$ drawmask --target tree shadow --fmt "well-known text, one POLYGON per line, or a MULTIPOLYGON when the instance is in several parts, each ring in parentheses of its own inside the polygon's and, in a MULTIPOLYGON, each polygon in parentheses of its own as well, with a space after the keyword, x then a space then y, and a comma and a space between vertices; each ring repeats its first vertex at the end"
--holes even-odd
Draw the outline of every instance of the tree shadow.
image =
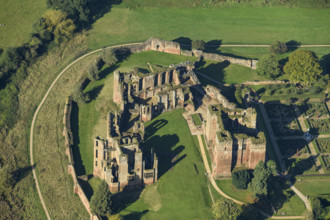
MULTIPOLYGON (((285 177, 281 176, 273 176, 271 181, 268 184, 271 186, 270 191, 267 196, 263 196, 260 198, 255 200, 255 202, 250 206, 253 206, 258 209, 263 211, 265 214, 272 215, 276 213, 279 215, 287 215, 287 213, 282 212, 278 212, 283 206, 285 202, 287 202, 291 197, 295 195, 295 193, 290 189, 290 185, 285 177)), ((251 208, 247 206, 244 214, 244 206, 243 208, 243 214, 241 215, 248 217, 247 213, 248 214, 251 214, 251 208)), ((260 214, 258 218, 252 218, 255 219, 265 219, 261 213, 260 214)), ((244 219, 250 219, 248 218, 241 218, 244 219)))
POLYGON ((208 41, 206 44, 207 49, 208 48, 217 49, 221 46, 222 42, 222 40, 210 40, 212 41, 208 41))
POLYGON ((72 154, 73 152, 74 167, 76 171, 77 176, 84 175, 86 174, 85 165, 84 167, 80 152, 79 146, 78 146, 80 142, 79 135, 79 108, 77 103, 76 102, 72 102, 72 108, 70 120, 73 137, 72 154))
POLYGON ((18 169, 12 173, 16 180, 16 181, 15 185, 16 184, 22 180, 32 172, 32 168, 33 170, 36 166, 36 164, 31 165, 33 166, 28 166, 21 168, 18 169))
POLYGON ((301 43, 296 41, 297 40, 291 40, 285 43, 288 49, 287 48, 287 52, 292 52, 299 48, 301 45, 301 43))
POLYGON ((90 11, 88 24, 86 24, 86 29, 90 29, 95 21, 102 17, 107 13, 111 11, 112 6, 115 5, 119 4, 123 1, 119 0, 114 0, 110 1, 106 0, 98 0, 97 3, 95 3, 91 1, 89 2, 88 7, 90 11))
POLYGON ((86 103, 89 103, 93 100, 97 98, 101 91, 104 86, 105 85, 100 85, 94 88, 90 91, 87 93, 90 98, 90 100, 86 103))
POLYGON ((123 216, 123 219, 126 220, 138 220, 142 218, 142 216, 144 216, 147 212, 148 214, 149 210, 143 210, 145 211, 137 212, 133 212, 127 215, 123 216))
POLYGON ((309 156, 308 158, 301 158, 295 159, 297 158, 291 158, 286 161, 288 169, 289 174, 294 175, 302 175, 305 171, 310 170, 313 166, 314 165, 313 160, 313 156, 309 156))
POLYGON ((257 205, 251 204, 246 204, 242 206, 242 213, 238 216, 237 220, 249 220, 253 219, 257 220, 261 220, 268 219, 262 215, 255 206, 257 205))
POLYGON ((101 80, 103 79, 111 73, 115 71, 119 66, 119 65, 117 62, 115 65, 109 66, 102 70, 99 74, 99 79, 97 80, 101 80))
POLYGON ((191 50, 192 48, 192 40, 190 38, 184 37, 181 37, 174 39, 173 42, 176 42, 180 44, 181 49, 187 50, 191 50))
POLYGON ((328 55, 324 55, 320 60, 320 63, 322 67, 325 74, 329 74, 330 72, 330 54, 326 54, 328 55))

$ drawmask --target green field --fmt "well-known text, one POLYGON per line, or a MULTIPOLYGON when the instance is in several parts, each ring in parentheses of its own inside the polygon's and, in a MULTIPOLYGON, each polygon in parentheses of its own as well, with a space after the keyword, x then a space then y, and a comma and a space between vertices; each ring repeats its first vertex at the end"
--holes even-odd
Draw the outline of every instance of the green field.
POLYGON ((320 178, 317 177, 313 178, 307 178, 309 179, 303 178, 302 181, 296 181, 295 186, 298 189, 305 195, 329 195, 330 191, 329 187, 330 181, 330 179, 320 178))
POLYGON ((279 40, 285 42, 293 40, 306 44, 330 44, 328 36, 330 33, 330 16, 329 9, 313 9, 291 8, 273 7, 269 8, 255 7, 244 7, 205 9, 201 8, 191 8, 187 9, 171 8, 140 8, 136 9, 122 8, 115 6, 111 11, 95 22, 89 34, 89 46, 93 49, 108 45, 113 45, 121 43, 144 41, 151 37, 158 37, 168 40, 172 40, 180 38, 201 39, 206 41, 217 40, 222 40, 222 43, 229 44, 233 43, 242 44, 269 44, 275 40, 279 40))
POLYGON ((42 15, 46 9, 46 0, 23 0, 25 1, 17 0, 0 0, 0 24, 4 24, 6 26, 0 27, 0 48, 16 46, 26 42, 32 30, 32 26, 42 15))
POLYGON ((144 142, 143 147, 147 148, 152 147, 159 157, 159 175, 161 175, 157 183, 151 186, 156 188, 157 193, 151 197, 156 196, 159 192, 159 198, 157 202, 159 206, 158 210, 153 210, 154 203, 145 202, 149 200, 144 193, 141 198, 123 210, 120 214, 127 215, 134 213, 140 213, 145 212, 140 219, 209 219, 211 216, 209 209, 212 203, 210 198, 207 179, 205 176, 205 169, 201 158, 198 149, 190 133, 185 120, 181 115, 183 110, 176 110, 171 112, 160 115, 146 124, 146 134, 149 138, 144 142), (179 155, 177 160, 174 165, 171 161, 175 155, 179 155))

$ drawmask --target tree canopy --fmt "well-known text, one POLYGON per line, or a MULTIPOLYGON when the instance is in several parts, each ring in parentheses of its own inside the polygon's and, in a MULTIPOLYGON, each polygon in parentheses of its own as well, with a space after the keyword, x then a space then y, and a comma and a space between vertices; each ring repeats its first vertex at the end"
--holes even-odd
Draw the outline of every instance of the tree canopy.
POLYGON ((274 55, 270 54, 266 54, 262 56, 257 64, 257 73, 270 79, 274 79, 280 75, 280 70, 278 61, 274 55))
POLYGON ((270 48, 270 52, 273 54, 282 54, 287 52, 287 48, 286 44, 279 41, 275 41, 271 44, 270 48))
POLYGON ((91 198, 90 204, 91 212, 96 215, 101 216, 106 216, 106 215, 111 213, 111 194, 107 184, 105 181, 102 181, 98 186, 95 192, 91 198))
POLYGON ((250 184, 249 185, 250 190, 253 192, 256 197, 258 197, 267 196, 269 191, 269 184, 272 177, 272 171, 270 168, 266 167, 263 161, 260 161, 255 168, 253 174, 254 176, 250 184))
POLYGON ((212 212, 216 219, 236 220, 238 216, 240 216, 242 212, 242 208, 231 200, 230 200, 226 198, 222 198, 222 199, 216 201, 212 206, 212 212))
POLYGON ((289 55, 289 61, 285 64, 284 68, 284 72, 290 76, 290 81, 294 83, 309 84, 315 83, 321 76, 322 72, 323 72, 318 59, 314 52, 306 50, 296 50, 289 55))
POLYGON ((239 189, 246 189, 248 187, 248 183, 250 182, 252 177, 251 173, 247 170, 239 170, 232 173, 232 182, 235 187, 239 189))
POLYGON ((46 29, 50 32, 54 34, 54 39, 56 43, 59 43, 70 38, 73 34, 76 28, 72 20, 67 18, 67 14, 60 10, 47 10, 43 16, 45 24, 46 29))
POLYGON ((203 40, 195 40, 193 41, 192 42, 192 49, 199 50, 205 50, 206 44, 203 40))

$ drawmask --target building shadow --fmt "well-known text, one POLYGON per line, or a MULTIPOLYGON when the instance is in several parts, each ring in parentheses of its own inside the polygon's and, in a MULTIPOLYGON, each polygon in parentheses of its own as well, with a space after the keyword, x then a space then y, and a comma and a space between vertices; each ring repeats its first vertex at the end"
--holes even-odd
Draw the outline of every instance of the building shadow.
POLYGON ((156 120, 146 127, 145 130, 144 139, 145 141, 149 139, 148 138, 152 137, 152 135, 154 135, 157 131, 158 130, 165 126, 167 123, 168 125, 168 121, 164 119, 160 119, 156 120))
POLYGON ((138 220, 142 218, 145 214, 149 212, 149 210, 143 210, 145 211, 137 212, 133 212, 127 215, 123 216, 123 219, 126 220, 138 220))
MULTIPOLYGON (((116 193, 112 194, 111 199, 111 204, 112 202, 111 209, 113 213, 118 213, 124 209, 128 206, 136 201, 140 198, 140 195, 144 188, 143 185, 142 187, 135 189, 124 189, 123 191, 116 193)), ((134 213, 136 214, 137 217, 138 215, 138 213, 134 213)), ((132 212, 132 216, 134 216, 132 212)), ((130 217, 130 216, 131 215, 127 216, 130 217)))
POLYGON ((191 50, 192 48, 192 40, 190 38, 184 37, 181 37, 174 39, 173 42, 176 42, 180 44, 181 49, 187 50, 191 50))
POLYGON ((72 108, 70 120, 73 138, 72 152, 73 154, 74 163, 74 167, 76 171, 77 176, 85 175, 86 173, 85 167, 81 158, 80 150, 78 144, 79 146, 80 141, 79 136, 79 108, 77 103, 76 102, 72 102, 72 108))
MULTIPOLYGON (((228 61, 225 61, 217 63, 212 63, 206 66, 205 65, 199 68, 197 71, 219 82, 223 83, 224 81, 224 69, 230 65, 230 62, 228 61)), ((198 78, 202 78, 202 76, 198 76, 198 78)))
POLYGON ((185 147, 181 145, 180 146, 176 146, 179 142, 179 138, 177 135, 173 134, 174 135, 165 135, 161 136, 157 135, 153 136, 146 141, 142 143, 142 150, 145 152, 150 152, 152 149, 154 153, 155 152, 158 158, 158 179, 167 172, 169 171, 173 171, 175 165, 185 158, 187 154, 179 155, 184 151, 185 147))

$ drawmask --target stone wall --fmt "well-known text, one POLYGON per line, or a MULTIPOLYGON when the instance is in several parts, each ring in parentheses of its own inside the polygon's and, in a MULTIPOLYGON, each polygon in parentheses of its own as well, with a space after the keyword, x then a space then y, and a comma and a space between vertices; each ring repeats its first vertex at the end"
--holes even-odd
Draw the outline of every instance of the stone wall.
POLYGON ((68 97, 66 101, 66 103, 64 111, 63 124, 64 124, 63 135, 65 139, 66 154, 67 154, 69 162, 68 169, 68 173, 72 175, 74 185, 73 190, 79 197, 81 201, 90 215, 90 219, 93 220, 99 220, 99 219, 96 215, 92 215, 90 211, 90 206, 89 201, 78 181, 76 173, 74 166, 74 162, 72 150, 73 139, 70 122, 70 119, 72 107, 72 98, 68 97))
POLYGON ((179 43, 171 41, 167 41, 156 38, 151 38, 141 44, 129 46, 125 47, 132 53, 147 51, 151 50, 156 51, 174 54, 180 54, 186 56, 193 56, 202 57, 205 59, 211 60, 219 62, 228 61, 231 63, 239 65, 248 67, 252 69, 256 69, 256 67, 258 60, 246 59, 238 58, 227 56, 212 53, 208 53, 198 50, 191 50, 193 51, 186 50, 182 50, 179 43))

